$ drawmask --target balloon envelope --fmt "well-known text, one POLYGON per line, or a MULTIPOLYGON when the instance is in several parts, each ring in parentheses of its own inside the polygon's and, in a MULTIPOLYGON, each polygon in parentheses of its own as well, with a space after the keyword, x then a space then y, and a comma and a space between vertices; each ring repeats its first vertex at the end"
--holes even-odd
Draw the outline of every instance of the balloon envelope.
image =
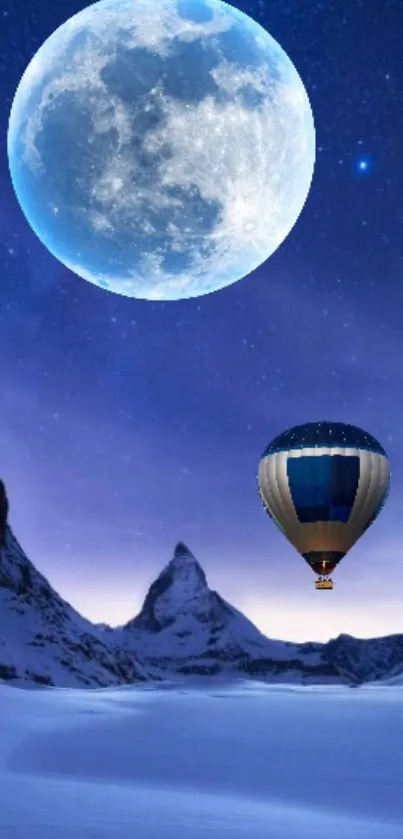
POLYGON ((354 426, 342 423, 318 422, 292 427, 277 437, 267 446, 260 461, 258 478, 260 495, 267 512, 287 538, 304 558, 316 574, 329 574, 375 519, 385 503, 389 488, 390 474, 389 461, 383 448, 373 436, 354 426))

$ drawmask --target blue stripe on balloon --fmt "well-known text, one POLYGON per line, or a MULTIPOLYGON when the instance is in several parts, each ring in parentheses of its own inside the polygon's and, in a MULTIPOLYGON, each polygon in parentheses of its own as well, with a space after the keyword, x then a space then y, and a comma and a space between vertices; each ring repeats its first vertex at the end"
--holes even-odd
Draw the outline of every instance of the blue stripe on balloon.
POLYGON ((287 461, 287 475, 292 499, 297 517, 301 523, 320 521, 336 521, 347 522, 354 505, 358 486, 360 471, 360 461, 359 456, 333 455, 304 456, 300 458, 290 457, 287 461))

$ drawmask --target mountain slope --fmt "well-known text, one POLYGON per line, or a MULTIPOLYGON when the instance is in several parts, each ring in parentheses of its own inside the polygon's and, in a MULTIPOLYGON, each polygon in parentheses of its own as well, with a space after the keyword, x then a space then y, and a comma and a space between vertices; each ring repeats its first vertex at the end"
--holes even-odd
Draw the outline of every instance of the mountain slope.
POLYGON ((145 678, 145 669, 135 658, 106 644, 99 630, 83 618, 59 596, 28 559, 7 525, 4 544, 0 551, 0 678, 24 680, 41 684, 88 687, 116 685, 145 678))

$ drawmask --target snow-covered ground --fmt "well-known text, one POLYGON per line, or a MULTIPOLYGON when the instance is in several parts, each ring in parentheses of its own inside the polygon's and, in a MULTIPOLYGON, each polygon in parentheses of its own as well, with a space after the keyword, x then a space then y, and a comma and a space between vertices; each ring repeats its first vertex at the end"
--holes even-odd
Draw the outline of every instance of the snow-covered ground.
POLYGON ((9 839, 202 839, 368 839, 403 839, 403 690, 398 685, 366 688, 275 686, 241 682, 228 685, 204 679, 203 684, 150 686, 84 691, 63 689, 23 690, 0 684, 0 836, 9 839))

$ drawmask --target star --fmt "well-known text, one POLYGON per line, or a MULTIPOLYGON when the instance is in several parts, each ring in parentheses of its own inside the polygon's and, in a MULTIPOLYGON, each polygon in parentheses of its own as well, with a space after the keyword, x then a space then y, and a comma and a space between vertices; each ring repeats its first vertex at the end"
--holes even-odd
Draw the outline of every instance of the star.
POLYGON ((356 160, 355 167, 359 174, 364 175, 369 173, 371 169, 371 161, 369 157, 362 157, 356 160))

